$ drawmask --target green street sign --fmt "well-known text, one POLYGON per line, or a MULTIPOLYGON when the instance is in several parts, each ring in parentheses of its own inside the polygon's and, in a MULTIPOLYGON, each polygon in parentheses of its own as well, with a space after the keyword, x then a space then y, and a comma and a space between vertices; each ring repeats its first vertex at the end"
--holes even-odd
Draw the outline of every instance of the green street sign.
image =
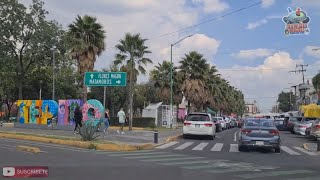
POLYGON ((126 86, 127 77, 127 73, 125 72, 87 72, 86 71, 84 80, 86 86, 126 86))

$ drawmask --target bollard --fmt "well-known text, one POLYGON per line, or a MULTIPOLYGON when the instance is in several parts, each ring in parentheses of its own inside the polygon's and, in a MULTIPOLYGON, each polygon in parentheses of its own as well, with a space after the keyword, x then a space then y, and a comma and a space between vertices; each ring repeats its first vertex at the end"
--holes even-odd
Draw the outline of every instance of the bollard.
POLYGON ((157 144, 158 142, 158 130, 154 130, 154 143, 157 144))
POLYGON ((318 138, 317 141, 317 151, 320 151, 320 138, 318 138))
POLYGON ((0 127, 4 126, 3 125, 3 121, 0 121, 0 127))

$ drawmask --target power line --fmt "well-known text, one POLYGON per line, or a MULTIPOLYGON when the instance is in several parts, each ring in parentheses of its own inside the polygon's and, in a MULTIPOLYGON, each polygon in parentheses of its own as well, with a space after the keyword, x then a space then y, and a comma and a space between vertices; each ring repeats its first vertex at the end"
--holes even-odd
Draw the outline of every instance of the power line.
POLYGON ((300 67, 300 69, 298 69, 290 71, 288 72, 298 73, 302 73, 303 83, 304 85, 305 83, 305 77, 304 72, 306 72, 306 69, 303 68, 308 66, 308 64, 298 64, 297 63, 296 68, 300 67))
POLYGON ((190 29, 207 23, 210 22, 221 19, 222 18, 235 14, 240 12, 251 8, 261 4, 264 2, 262 1, 259 2, 245 7, 244 7, 231 12, 225 14, 208 20, 201 22, 200 23, 189 26, 175 31, 167 33, 151 38, 148 39, 151 40, 159 38, 173 34, 190 29))

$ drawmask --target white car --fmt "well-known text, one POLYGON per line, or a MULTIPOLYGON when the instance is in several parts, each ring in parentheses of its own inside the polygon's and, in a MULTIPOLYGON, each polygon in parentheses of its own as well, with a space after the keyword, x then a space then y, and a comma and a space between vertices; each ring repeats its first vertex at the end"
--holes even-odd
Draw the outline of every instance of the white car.
POLYGON ((183 129, 183 138, 187 138, 190 135, 194 135, 209 136, 211 141, 212 140, 213 140, 215 136, 216 132, 216 127, 214 122, 213 121, 211 114, 203 113, 189 113, 185 119, 183 129))
POLYGON ((227 126, 225 120, 223 120, 223 117, 215 117, 218 118, 223 130, 227 129, 227 126))

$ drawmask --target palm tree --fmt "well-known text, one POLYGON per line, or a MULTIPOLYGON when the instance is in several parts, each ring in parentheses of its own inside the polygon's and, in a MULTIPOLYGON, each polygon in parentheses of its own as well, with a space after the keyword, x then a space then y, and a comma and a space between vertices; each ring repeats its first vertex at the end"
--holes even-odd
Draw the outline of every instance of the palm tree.
POLYGON ((85 102, 87 99, 87 89, 85 85, 83 80, 85 72, 89 71, 93 71, 95 62, 96 61, 96 57, 101 55, 101 54, 105 49, 105 42, 104 44, 105 36, 105 32, 102 25, 98 23, 96 18, 86 15, 82 17, 78 15, 76 19, 73 23, 69 25, 69 29, 67 33, 67 37, 70 43, 70 51, 72 58, 76 60, 79 73, 81 77, 80 86, 82 89, 82 98, 85 102))
MULTIPOLYGON (((171 78, 170 80, 171 63, 168 61, 163 61, 162 64, 158 63, 158 66, 155 66, 155 69, 151 70, 150 73, 150 80, 155 82, 154 85, 157 90, 157 94, 158 98, 162 100, 165 104, 169 104, 170 102, 170 84, 171 78)), ((180 73, 176 71, 177 67, 173 67, 173 94, 174 92, 173 98, 174 104, 180 104, 182 99, 182 94, 180 89, 181 85, 181 73, 180 73)))
POLYGON ((195 51, 193 51, 188 54, 186 54, 184 58, 180 61, 181 65, 180 67, 181 71, 184 75, 184 80, 182 84, 181 89, 184 93, 184 95, 188 101, 188 111, 190 111, 190 102, 198 110, 202 109, 204 104, 206 103, 207 91, 208 93, 207 88, 205 84, 206 73, 210 70, 210 67, 205 58, 203 58, 203 55, 195 51))
POLYGON ((135 83, 137 80, 137 76, 140 74, 146 75, 146 70, 144 66, 149 65, 147 64, 152 64, 152 60, 148 58, 144 57, 151 52, 145 44, 146 40, 148 39, 142 39, 139 33, 134 35, 127 33, 124 38, 119 41, 120 43, 115 46, 116 48, 119 52, 115 56, 114 64, 117 66, 120 66, 120 69, 127 72, 129 77, 130 77, 132 71, 133 73, 133 82, 128 82, 131 83, 135 83))

